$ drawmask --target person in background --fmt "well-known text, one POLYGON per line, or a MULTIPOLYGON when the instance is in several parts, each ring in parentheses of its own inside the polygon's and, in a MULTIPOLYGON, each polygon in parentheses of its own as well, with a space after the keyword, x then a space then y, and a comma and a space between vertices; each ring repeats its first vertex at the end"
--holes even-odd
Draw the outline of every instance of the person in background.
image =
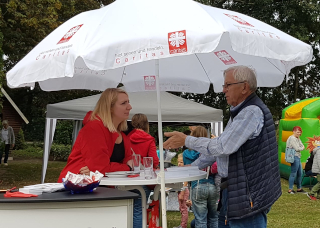
POLYGON ((316 176, 317 174, 312 172, 312 168, 314 157, 313 151, 310 151, 310 155, 306 161, 306 162, 304 170, 305 170, 305 175, 308 176, 316 176))
MULTIPOLYGON (((4 165, 7 166, 8 164, 9 151, 11 144, 13 148, 15 144, 15 137, 13 129, 10 125, 9 127, 9 122, 6 120, 5 119, 2 123, 3 127, 1 131, 1 140, 3 144, 4 142, 4 150, 5 154, 4 161, 4 165)), ((0 165, 2 161, 2 159, 3 149, 0 152, 0 165)))
POLYGON ((243 227, 250 227, 263 228, 267 227, 267 214, 273 205, 281 195, 281 183, 278 158, 278 151, 275 128, 271 112, 255 92, 257 88, 257 76, 254 70, 246 66, 239 65, 230 67, 223 72, 224 82, 223 89, 227 102, 230 106, 230 119, 222 134, 212 139, 187 136, 179 132, 167 132, 163 134, 167 137, 171 137, 163 145, 165 149, 176 148, 186 145, 189 148, 200 152, 202 156, 190 165, 195 166, 201 169, 213 164, 216 160, 219 175, 224 178, 221 183, 222 195, 222 206, 220 210, 219 221, 219 228, 226 225, 232 228, 243 227))
MULTIPOLYGON (((210 165, 210 170, 207 170, 209 173, 208 177, 203 179, 191 182, 192 194, 191 193, 192 208, 195 218, 195 227, 198 228, 206 227, 213 228, 218 228, 218 218, 217 205, 219 197, 219 192, 215 183, 215 178, 217 171, 217 167, 215 163, 215 169, 214 174, 212 170, 210 165)), ((185 166, 191 164, 199 158, 200 154, 198 151, 188 149, 183 152, 183 158, 185 162, 185 166)), ((191 136, 199 138, 200 137, 208 138, 208 134, 206 128, 198 126, 191 132, 191 136)))
POLYGON ((189 126, 190 134, 198 127, 194 125, 195 126, 189 126))
MULTIPOLYGON (((187 228, 188 218, 188 207, 186 203, 189 198, 189 195, 188 182, 184 182, 181 191, 178 192, 178 196, 179 208, 181 215, 181 222, 179 226, 172 228, 187 228)), ((179 155, 178 153, 178 166, 184 166, 183 155, 181 152, 179 155)))
MULTIPOLYGON (((191 200, 187 200, 186 203, 186 205, 190 208, 192 205, 192 201, 191 200)), ((190 224, 190 226, 191 228, 195 228, 195 219, 193 219, 190 224)))
POLYGON ((95 172, 96 170, 104 175, 106 172, 125 171, 130 171, 133 167, 131 146, 130 139, 123 133, 127 128, 127 121, 131 108, 128 95, 124 90, 116 88, 109 88, 102 93, 93 111, 88 112, 83 121, 84 127, 81 129, 74 145, 68 159, 67 164, 60 174, 58 182, 62 182, 68 171, 75 173, 85 174, 89 175, 91 171, 95 172))
POLYGON ((309 199, 314 200, 320 199, 320 136, 316 136, 314 137, 315 141, 312 142, 313 148, 312 152, 311 152, 314 156, 312 167, 312 170, 311 170, 313 174, 317 174, 317 183, 313 187, 309 193, 307 193, 307 197, 308 195, 309 199))
MULTIPOLYGON (((135 154, 141 154, 141 164, 143 164, 143 157, 153 157, 153 168, 157 168, 159 164, 159 160, 156 149, 155 138, 149 134, 149 123, 146 115, 139 113, 132 116, 131 124, 134 129, 127 135, 130 139, 132 148, 135 154)), ((131 190, 140 195, 138 199, 134 199, 133 226, 135 228, 142 228, 142 212, 141 195, 138 190, 131 190)), ((146 200, 148 200, 151 190, 155 186, 142 186, 146 194, 146 200)))
POLYGON ((291 171, 289 179, 289 188, 288 193, 291 194, 295 194, 295 192, 293 189, 294 182, 297 176, 297 192, 304 193, 306 192, 302 189, 302 166, 300 158, 301 158, 301 151, 305 149, 305 148, 300 138, 302 131, 301 127, 297 126, 296 125, 293 129, 293 135, 289 136, 286 143, 286 147, 289 148, 293 148, 296 152, 294 158, 294 163, 291 163, 291 171))
POLYGON ((154 168, 157 168, 159 164, 159 159, 157 155, 157 150, 155 142, 155 138, 150 135, 149 132, 149 123, 146 115, 139 113, 133 116, 131 121, 131 125, 132 125, 134 129, 127 135, 130 139, 132 148, 135 153, 141 155, 141 164, 143 164, 143 158, 146 157, 153 157, 153 164, 154 168))

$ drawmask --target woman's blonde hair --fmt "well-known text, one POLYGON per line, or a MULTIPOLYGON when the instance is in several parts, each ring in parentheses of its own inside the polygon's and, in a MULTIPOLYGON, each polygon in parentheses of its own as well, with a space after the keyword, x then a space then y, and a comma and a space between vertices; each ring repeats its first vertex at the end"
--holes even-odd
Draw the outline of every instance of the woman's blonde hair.
POLYGON ((207 128, 205 128, 202 126, 198 126, 191 132, 191 136, 196 137, 208 137, 208 133, 206 129, 207 128))
POLYGON ((180 158, 181 159, 182 158, 183 160, 183 153, 179 153, 181 154, 178 154, 178 160, 180 158))
POLYGON ((134 128, 143 130, 144 131, 147 133, 149 133, 149 123, 146 115, 141 113, 139 113, 135 114, 132 118, 131 123, 134 128))
POLYGON ((91 115, 90 121, 91 120, 97 119, 97 116, 100 117, 105 127, 109 129, 110 132, 123 131, 127 130, 127 121, 125 120, 120 123, 117 130, 113 123, 112 118, 112 109, 114 106, 118 98, 118 94, 123 93, 127 95, 128 95, 127 92, 121 89, 117 88, 109 88, 104 91, 101 95, 91 115))

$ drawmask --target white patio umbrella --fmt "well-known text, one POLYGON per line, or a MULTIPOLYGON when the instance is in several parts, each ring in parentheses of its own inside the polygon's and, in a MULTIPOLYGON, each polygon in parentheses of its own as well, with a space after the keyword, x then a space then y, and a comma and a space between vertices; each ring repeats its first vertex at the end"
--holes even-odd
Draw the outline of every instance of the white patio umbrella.
MULTIPOLYGON (((207 6, 198 3, 191 0, 119 0, 103 8, 79 14, 63 24, 50 34, 42 41, 13 68, 7 74, 8 85, 13 88, 27 86, 34 87, 34 83, 38 82, 43 90, 50 91, 72 89, 81 89, 104 90, 109 87, 116 87, 120 82, 124 84, 126 90, 131 92, 148 90, 165 91, 178 91, 200 93, 206 93, 211 82, 216 92, 221 92, 223 82, 222 71, 231 66, 240 65, 250 66, 256 70, 258 77, 258 87, 275 87, 281 84, 284 78, 293 67, 306 64, 312 59, 312 47, 260 21, 239 13, 207 6)), ((166 218, 163 157, 160 152, 160 168, 162 199, 163 228, 167 227, 166 218)), ((160 96, 158 96, 159 148, 162 152, 162 133, 160 96)))

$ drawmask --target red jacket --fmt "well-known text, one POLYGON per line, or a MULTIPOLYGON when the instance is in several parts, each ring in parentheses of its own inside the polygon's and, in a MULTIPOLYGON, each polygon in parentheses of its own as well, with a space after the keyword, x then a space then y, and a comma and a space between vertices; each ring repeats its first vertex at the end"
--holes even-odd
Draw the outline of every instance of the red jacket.
POLYGON ((105 172, 124 171, 129 171, 130 169, 127 164, 128 161, 132 159, 131 143, 128 137, 122 132, 122 137, 124 142, 125 152, 125 156, 124 160, 120 163, 114 162, 110 162, 110 158, 113 152, 115 142, 118 136, 118 132, 112 133, 102 124, 104 123, 100 120, 94 120, 90 121, 90 117, 92 112, 90 110, 85 117, 83 122, 84 126, 80 131, 68 159, 66 167, 61 172, 59 177, 58 182, 62 182, 62 177, 63 179, 66 175, 68 171, 75 173, 79 173, 80 168, 87 166, 89 170, 94 172, 97 170, 104 175, 105 172))
POLYGON ((155 140, 151 135, 141 130, 134 129, 134 130, 130 132, 128 136, 129 136, 131 143, 132 148, 136 154, 140 154, 141 156, 141 164, 143 164, 143 157, 153 157, 153 167, 156 168, 159 164, 159 158, 158 158, 156 149, 155 140))

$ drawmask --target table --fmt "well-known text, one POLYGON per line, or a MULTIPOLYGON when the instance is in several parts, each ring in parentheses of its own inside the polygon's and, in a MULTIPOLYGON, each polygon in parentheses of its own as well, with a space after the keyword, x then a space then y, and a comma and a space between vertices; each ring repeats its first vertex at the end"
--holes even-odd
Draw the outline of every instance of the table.
MULTIPOLYGON (((144 189, 140 186, 147 185, 156 185, 154 192, 154 200, 158 200, 159 193, 160 187, 160 180, 159 176, 156 176, 152 179, 147 180, 140 177, 131 178, 129 177, 115 178, 103 177, 99 185, 112 186, 117 186, 121 190, 130 190, 137 189, 141 193, 142 203, 142 227, 145 228, 147 227, 147 216, 146 212, 147 208, 146 195, 144 189)), ((177 187, 181 188, 183 182, 197 180, 205 178, 207 176, 207 172, 196 169, 190 169, 190 167, 180 167, 178 168, 172 168, 172 171, 165 171, 165 183, 168 184, 182 183, 177 187)), ((178 188, 175 186, 165 186, 169 187, 173 187, 178 188)), ((167 170, 171 170, 168 167, 167 170)))
POLYGON ((133 222, 133 199, 138 198, 138 194, 105 187, 98 187, 94 192, 82 194, 72 194, 68 191, 49 193, 44 193, 38 197, 26 198, 6 198, 0 193, 0 206, 1 228, 8 228, 17 227, 30 228, 38 227, 55 228, 57 227, 62 228, 95 228, 100 227, 103 223, 105 228, 122 227, 133 227, 132 220, 133 222))

